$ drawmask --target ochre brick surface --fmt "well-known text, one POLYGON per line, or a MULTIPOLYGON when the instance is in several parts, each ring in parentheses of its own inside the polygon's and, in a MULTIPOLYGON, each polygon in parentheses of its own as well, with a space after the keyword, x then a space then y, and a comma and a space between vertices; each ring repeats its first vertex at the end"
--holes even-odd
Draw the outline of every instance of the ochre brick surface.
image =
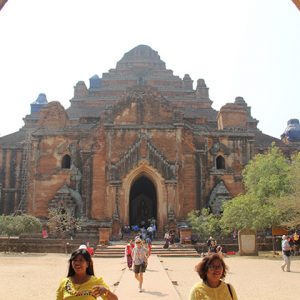
POLYGON ((193 88, 192 80, 187 73, 182 80, 168 69, 156 51, 145 45, 140 45, 125 53, 114 69, 102 74, 97 86, 88 86, 81 80, 74 86, 74 96, 70 101, 71 105, 67 110, 56 100, 40 106, 40 112, 31 113, 24 118, 25 125, 20 131, 0 138, 0 213, 9 214, 21 207, 27 212, 38 217, 47 217, 49 205, 72 205, 73 211, 79 211, 86 221, 85 228, 87 233, 91 230, 98 233, 98 228, 110 228, 113 235, 117 237, 120 226, 133 224, 141 214, 145 219, 155 217, 160 235, 170 226, 176 227, 177 221, 184 221, 191 210, 206 207, 214 197, 232 198, 243 192, 242 175, 243 168, 256 153, 264 153, 273 141, 288 155, 299 148, 298 144, 289 143, 267 136, 257 129, 257 120, 251 116, 250 109, 242 97, 237 97, 234 103, 226 103, 218 112, 213 108, 204 79, 198 79, 196 89, 193 88), (70 166, 62 166, 63 157, 70 158, 70 166))

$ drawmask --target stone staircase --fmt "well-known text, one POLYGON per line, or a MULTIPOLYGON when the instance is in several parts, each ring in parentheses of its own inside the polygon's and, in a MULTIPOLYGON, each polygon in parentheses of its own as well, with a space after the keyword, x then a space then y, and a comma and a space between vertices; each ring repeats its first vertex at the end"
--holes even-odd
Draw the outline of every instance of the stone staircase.
MULTIPOLYGON (((193 245, 188 245, 176 244, 175 246, 171 246, 167 249, 163 248, 164 241, 155 241, 152 245, 152 254, 156 254, 157 256, 168 257, 198 257, 200 253, 198 253, 193 245)), ((122 241, 118 243, 114 242, 109 245, 98 245, 95 251, 94 257, 124 257, 125 253, 125 249, 126 243, 122 241)))

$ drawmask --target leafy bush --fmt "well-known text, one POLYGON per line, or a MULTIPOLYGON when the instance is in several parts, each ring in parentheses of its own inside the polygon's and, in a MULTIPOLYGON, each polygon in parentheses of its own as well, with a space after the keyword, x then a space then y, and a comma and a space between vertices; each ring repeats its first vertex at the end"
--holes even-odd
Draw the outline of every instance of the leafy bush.
POLYGON ((219 217, 210 213, 208 209, 203 208, 201 211, 197 210, 195 210, 191 211, 188 215, 188 221, 192 227, 193 233, 198 236, 198 239, 205 240, 210 236, 216 236, 220 234, 219 217))
POLYGON ((41 231, 42 225, 39 219, 33 216, 27 215, 28 214, 24 214, 15 216, 11 215, 6 215, 8 216, 2 215, 0 217, 0 235, 15 236, 19 236, 19 235, 27 233, 27 234, 39 232, 41 231))

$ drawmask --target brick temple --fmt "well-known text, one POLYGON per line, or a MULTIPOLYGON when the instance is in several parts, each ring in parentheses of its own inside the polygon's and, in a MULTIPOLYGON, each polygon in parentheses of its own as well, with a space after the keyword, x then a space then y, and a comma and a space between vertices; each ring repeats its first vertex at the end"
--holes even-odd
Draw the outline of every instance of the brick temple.
POLYGON ((84 218, 86 229, 95 233, 102 228, 111 228, 111 236, 118 236, 121 226, 138 224, 151 218, 156 219, 158 231, 161 235, 167 226, 181 226, 191 210, 210 206, 213 213, 220 213, 222 203, 243 192, 241 171, 256 153, 263 153, 273 142, 287 153, 300 148, 298 143, 291 143, 287 134, 280 139, 266 135, 257 128, 258 121, 251 114, 251 109, 242 97, 238 97, 231 103, 226 103, 218 111, 213 108, 205 80, 197 79, 195 86, 188 73, 181 79, 168 69, 156 51, 145 45, 139 45, 125 54, 115 67, 100 77, 96 75, 90 78, 89 87, 81 80, 74 86, 74 95, 70 102, 70 107, 66 109, 57 101, 48 102, 45 94, 40 94, 35 102, 31 104, 31 113, 24 118, 24 125, 19 131, 0 138, 0 214, 10 214, 20 210, 46 220, 49 207, 64 207, 75 216, 84 218))

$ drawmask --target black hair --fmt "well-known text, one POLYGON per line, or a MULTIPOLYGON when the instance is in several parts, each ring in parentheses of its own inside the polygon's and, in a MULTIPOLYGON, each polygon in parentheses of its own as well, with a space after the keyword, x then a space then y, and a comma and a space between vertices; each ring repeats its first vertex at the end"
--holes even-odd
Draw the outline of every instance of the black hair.
POLYGON ((87 261, 88 263, 88 267, 86 270, 86 274, 90 275, 94 275, 93 263, 92 260, 91 256, 87 250, 85 249, 77 249, 72 253, 70 258, 69 261, 68 277, 73 276, 75 275, 75 271, 72 265, 72 261, 79 255, 82 255, 86 262, 87 261))

